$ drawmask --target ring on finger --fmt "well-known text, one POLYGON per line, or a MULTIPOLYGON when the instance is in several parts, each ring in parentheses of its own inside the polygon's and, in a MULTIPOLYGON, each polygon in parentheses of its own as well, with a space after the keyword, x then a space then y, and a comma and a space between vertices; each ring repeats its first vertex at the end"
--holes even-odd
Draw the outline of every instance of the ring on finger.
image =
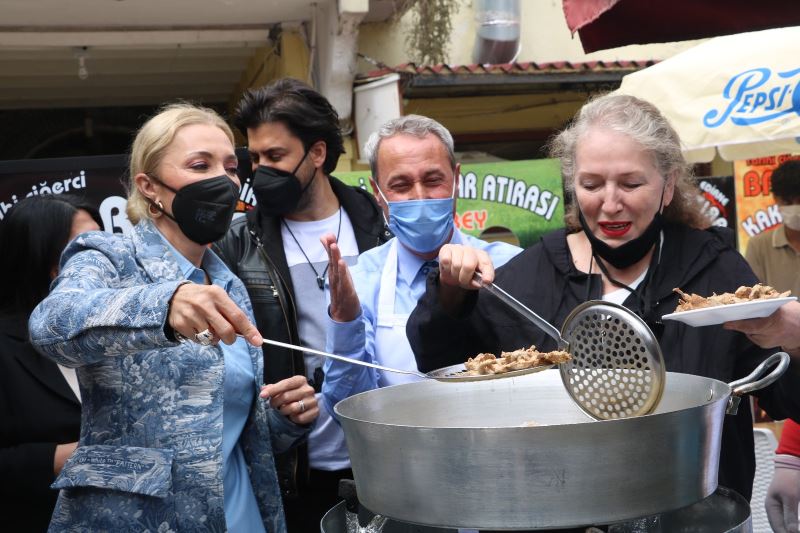
POLYGON ((215 337, 213 333, 208 329, 206 329, 194 335, 194 337, 196 342, 204 346, 208 346, 214 344, 215 337))
POLYGON ((305 412, 306 408, 305 404, 302 398, 298 402, 300 406, 300 411, 301 413, 305 412))

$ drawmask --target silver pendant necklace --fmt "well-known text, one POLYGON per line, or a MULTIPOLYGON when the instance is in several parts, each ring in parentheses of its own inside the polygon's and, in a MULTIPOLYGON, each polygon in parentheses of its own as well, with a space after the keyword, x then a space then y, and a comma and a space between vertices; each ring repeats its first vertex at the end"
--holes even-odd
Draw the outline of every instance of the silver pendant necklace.
MULTIPOLYGON (((329 265, 328 263, 320 275, 317 271, 290 228, 283 217, 281 220, 284 225, 301 252, 309 266, 315 274, 317 284, 320 290, 324 290, 325 278, 329 265)), ((339 210, 338 225, 336 238, 337 244, 339 241, 342 218, 342 208, 340 205, 339 210)))

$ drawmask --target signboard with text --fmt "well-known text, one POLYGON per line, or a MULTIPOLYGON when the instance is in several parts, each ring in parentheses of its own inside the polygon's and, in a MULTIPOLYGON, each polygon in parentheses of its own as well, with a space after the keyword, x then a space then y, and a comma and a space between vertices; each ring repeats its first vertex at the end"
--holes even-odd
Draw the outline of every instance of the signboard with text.
MULTIPOLYGON (((508 241, 526 247, 535 243, 544 233, 563 226, 564 198, 558 160, 536 160, 467 164, 462 166, 457 207, 456 226, 466 233, 475 236, 508 241)), ((105 231, 127 233, 131 226, 125 214, 126 195, 123 180, 127 177, 126 157, 122 155, 37 160, 0 161, 0 223, 10 207, 24 197, 33 195, 70 193, 80 195, 99 207, 105 231)), ((246 153, 241 148, 238 153, 240 159, 239 172, 242 186, 237 212, 250 210, 256 203, 251 184, 251 173, 246 153)), ((336 173, 336 177, 351 185, 364 187, 371 191, 368 171, 336 173)))
POLYGON ((736 208, 733 176, 720 176, 716 177, 703 177, 697 179, 697 184, 701 194, 700 199, 702 212, 708 216, 714 226, 735 228, 737 223, 736 214, 736 208))
POLYGON ((74 194, 86 199, 98 207, 106 231, 120 233, 128 231, 131 226, 125 214, 126 194, 121 179, 126 173, 126 157, 121 155, 10 161, 0 161, 0 223, 11 207, 21 199, 30 196, 44 194, 74 194))
MULTIPOLYGON (((128 177, 127 155, 107 155, 102 156, 4 161, 0 161, 0 224, 9 209, 21 199, 30 196, 42 194, 73 194, 84 198, 98 207, 103 223, 103 229, 108 232, 127 233, 132 227, 125 212, 127 194, 124 184, 128 177)), ((245 181, 251 175, 246 150, 238 149, 237 154, 240 159, 239 173, 245 181)), ((249 207, 241 200, 236 208, 242 212, 249 207)), ((244 199, 248 191, 243 189, 240 198, 244 199)))
POLYGON ((790 159, 800 159, 800 155, 791 155, 786 154, 734 162, 734 172, 736 195, 738 247, 741 253, 745 253, 749 239, 760 233, 774 228, 782 222, 782 218, 771 195, 771 176, 774 169, 783 162, 790 159))
MULTIPOLYGON (((457 205, 456 226, 464 232, 477 237, 505 240, 524 247, 532 246, 543 234, 563 226, 564 208, 564 197, 559 162, 552 159, 462 164, 457 205)), ((369 171, 358 172, 337 173, 336 176, 351 185, 369 188, 369 171)))

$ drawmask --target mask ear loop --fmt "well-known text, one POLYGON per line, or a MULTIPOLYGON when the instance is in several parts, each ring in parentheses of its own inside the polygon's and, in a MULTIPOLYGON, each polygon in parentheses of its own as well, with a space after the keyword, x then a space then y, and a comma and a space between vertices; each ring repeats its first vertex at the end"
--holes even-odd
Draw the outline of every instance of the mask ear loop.
MULTIPOLYGON (((389 209, 389 203, 390 203, 383 193, 377 179, 373 178, 375 185, 376 189, 386 205, 387 209, 389 209)), ((380 209, 384 222, 387 227, 389 226, 389 221, 384 210, 380 209)))
MULTIPOLYGON (((148 197, 144 196, 149 204, 148 209, 149 214, 157 218, 163 214, 172 220, 177 223, 177 220, 169 213, 165 210, 162 201, 154 201, 148 197), (152 210, 154 207, 158 213, 157 215, 152 210)), ((176 194, 177 194, 177 191, 155 176, 145 173, 147 177, 155 181, 167 189, 176 194)))
MULTIPOLYGON (((296 174, 300 167, 306 159, 307 156, 310 151, 310 147, 306 149, 303 156, 296 166, 292 173, 296 180, 298 179, 296 174)), ((315 166, 314 171, 311 179, 307 185, 301 190, 301 196, 305 193, 310 186, 311 186, 315 179, 317 174, 315 166)))

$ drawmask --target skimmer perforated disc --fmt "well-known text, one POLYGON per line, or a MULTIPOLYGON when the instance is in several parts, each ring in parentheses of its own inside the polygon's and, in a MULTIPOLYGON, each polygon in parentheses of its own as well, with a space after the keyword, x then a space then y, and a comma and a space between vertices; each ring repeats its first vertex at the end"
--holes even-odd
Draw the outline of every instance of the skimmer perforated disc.
POLYGON ((569 349, 572 359, 560 366, 562 380, 569 394, 582 410, 595 419, 604 420, 623 418, 647 414, 653 411, 661 399, 665 378, 663 356, 657 340, 651 330, 640 317, 622 306, 602 301, 590 301, 576 307, 566 319, 561 331, 562 337, 569 342, 569 349))

